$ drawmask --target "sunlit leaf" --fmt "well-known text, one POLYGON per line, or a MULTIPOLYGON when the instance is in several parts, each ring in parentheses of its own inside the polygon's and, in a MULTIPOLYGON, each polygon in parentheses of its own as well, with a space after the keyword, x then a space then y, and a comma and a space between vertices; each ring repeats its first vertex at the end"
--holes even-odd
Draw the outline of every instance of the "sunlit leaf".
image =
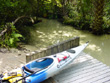
POLYGON ((9 40, 10 44, 13 44, 14 40, 14 38, 10 38, 9 40))
POLYGON ((16 38, 20 37, 24 37, 20 34, 16 33, 12 35, 16 38))

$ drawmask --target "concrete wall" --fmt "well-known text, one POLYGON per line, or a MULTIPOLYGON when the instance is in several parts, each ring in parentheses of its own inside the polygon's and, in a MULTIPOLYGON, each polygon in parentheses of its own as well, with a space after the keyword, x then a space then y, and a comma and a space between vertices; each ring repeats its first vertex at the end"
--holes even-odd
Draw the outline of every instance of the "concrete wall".
POLYGON ((77 37, 73 37, 75 38, 72 38, 68 40, 62 42, 51 46, 46 48, 47 49, 37 52, 39 51, 35 52, 37 51, 33 52, 29 53, 31 54, 26 54, 26 63, 30 61, 34 60, 38 58, 48 56, 56 53, 61 52, 68 49, 75 47, 79 45, 79 39, 81 38, 77 37))

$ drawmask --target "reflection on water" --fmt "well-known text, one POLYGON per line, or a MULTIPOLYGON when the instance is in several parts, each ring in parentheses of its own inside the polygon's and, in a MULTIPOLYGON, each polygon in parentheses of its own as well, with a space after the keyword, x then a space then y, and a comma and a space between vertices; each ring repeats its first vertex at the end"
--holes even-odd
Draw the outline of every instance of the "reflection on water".
POLYGON ((43 19, 43 21, 39 23, 34 25, 35 28, 30 31, 31 33, 30 44, 30 48, 29 45, 27 45, 30 49, 35 50, 47 47, 48 46, 58 43, 62 41, 67 40, 70 38, 72 38, 78 36, 80 37, 80 44, 82 44, 86 42, 86 41, 90 41, 90 44, 89 45, 84 51, 94 57, 106 64, 110 66, 110 60, 109 62, 110 54, 109 56, 110 50, 109 52, 110 48, 109 44, 110 42, 110 35, 96 36, 91 34, 91 33, 83 31, 76 30, 71 26, 64 25, 55 20, 51 20, 43 19))

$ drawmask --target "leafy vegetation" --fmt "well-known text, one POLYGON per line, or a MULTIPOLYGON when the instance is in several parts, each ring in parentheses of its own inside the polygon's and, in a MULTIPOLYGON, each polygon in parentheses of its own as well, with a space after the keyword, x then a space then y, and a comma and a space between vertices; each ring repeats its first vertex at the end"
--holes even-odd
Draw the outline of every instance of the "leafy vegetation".
POLYGON ((20 41, 21 38, 23 38, 24 34, 22 30, 23 30, 26 31, 23 29, 25 28, 21 29, 21 25, 25 26, 23 25, 25 24, 29 25, 30 20, 31 20, 32 23, 35 23, 32 18, 36 18, 36 21, 38 17, 42 17, 54 19, 62 19, 62 22, 66 24, 67 24, 78 27, 77 28, 77 29, 88 30, 92 32, 97 35, 105 33, 110 33, 110 1, 108 0, 0 0, 0 38, 0 46, 5 47, 17 47, 17 42, 20 41), (21 19, 20 16, 21 17, 23 17, 22 21, 21 19), (17 18, 20 18, 18 21, 17 18), (29 19, 25 19, 28 17, 29 19), (17 23, 12 23, 15 22, 17 23), (28 23, 23 23, 26 22, 28 23), (25 16, 26 18, 24 18, 25 16))
POLYGON ((22 38, 23 36, 22 35, 18 33, 18 31, 12 23, 8 23, 6 24, 10 27, 5 35, 0 38, 1 42, 0 43, 1 47, 17 47, 17 42, 21 40, 18 38, 22 38))

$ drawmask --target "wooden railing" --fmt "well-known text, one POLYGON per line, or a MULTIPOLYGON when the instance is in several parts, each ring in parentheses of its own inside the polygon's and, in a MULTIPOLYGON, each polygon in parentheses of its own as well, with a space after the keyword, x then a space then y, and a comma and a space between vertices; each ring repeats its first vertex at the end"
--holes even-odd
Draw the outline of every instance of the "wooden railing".
POLYGON ((28 54, 26 54, 26 63, 30 61, 34 60, 38 58, 48 56, 53 54, 58 53, 71 48, 75 47, 79 45, 79 39, 81 38, 77 37, 74 37, 74 38, 67 40, 57 44, 51 46, 46 48, 45 50, 42 50, 38 52, 39 51, 35 51, 28 54))

